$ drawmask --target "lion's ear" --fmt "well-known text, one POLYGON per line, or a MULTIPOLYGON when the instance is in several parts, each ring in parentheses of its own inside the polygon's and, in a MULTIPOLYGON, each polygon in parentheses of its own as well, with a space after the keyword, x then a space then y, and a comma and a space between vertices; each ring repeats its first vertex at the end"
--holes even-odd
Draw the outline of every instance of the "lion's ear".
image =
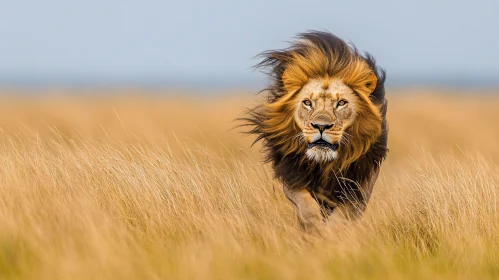
POLYGON ((376 87, 377 83, 377 76, 372 72, 370 72, 367 77, 364 86, 365 86, 367 91, 368 91, 368 95, 372 93, 376 87))

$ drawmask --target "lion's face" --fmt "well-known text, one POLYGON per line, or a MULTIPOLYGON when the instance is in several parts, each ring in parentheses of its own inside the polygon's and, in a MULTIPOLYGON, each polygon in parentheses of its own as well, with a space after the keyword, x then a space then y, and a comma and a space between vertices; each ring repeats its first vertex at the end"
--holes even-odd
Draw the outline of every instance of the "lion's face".
POLYGON ((356 104, 358 101, 352 89, 344 84, 340 79, 335 79, 327 81, 314 79, 310 81, 303 86, 296 96, 296 107, 294 117, 295 122, 301 130, 301 135, 303 138, 303 145, 306 145, 306 154, 308 158, 321 162, 328 162, 336 159, 341 151, 341 146, 347 144, 349 135, 344 131, 355 121, 356 115, 356 104))

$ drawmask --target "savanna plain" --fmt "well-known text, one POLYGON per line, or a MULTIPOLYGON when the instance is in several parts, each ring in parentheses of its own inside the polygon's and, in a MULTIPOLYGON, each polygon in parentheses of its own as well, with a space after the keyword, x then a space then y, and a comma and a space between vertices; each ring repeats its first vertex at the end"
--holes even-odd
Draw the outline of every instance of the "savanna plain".
POLYGON ((305 236, 300 230, 293 208, 283 195, 280 184, 273 179, 270 166, 263 163, 259 143, 251 147, 254 137, 244 135, 235 118, 241 117, 245 107, 252 107, 265 97, 246 92, 225 92, 221 94, 209 94, 131 90, 74 92, 51 90, 35 93, 4 91, 0 101, 0 279, 499 279, 499 92, 414 89, 388 90, 389 155, 383 166, 367 211, 361 220, 351 223, 331 222, 323 239, 305 236))

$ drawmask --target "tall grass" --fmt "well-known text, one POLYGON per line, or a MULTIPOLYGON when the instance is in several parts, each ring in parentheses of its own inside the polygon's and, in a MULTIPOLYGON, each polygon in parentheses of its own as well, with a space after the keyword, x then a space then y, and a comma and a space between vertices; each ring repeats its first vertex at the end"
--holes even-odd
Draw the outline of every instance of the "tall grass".
MULTIPOLYGON (((433 146, 410 151, 399 148, 394 151, 395 159, 384 166, 366 215, 356 223, 331 223, 326 238, 316 239, 306 236, 300 231, 292 208, 283 195, 279 183, 273 180, 269 166, 262 164, 252 151, 224 146, 229 136, 217 144, 206 140, 211 136, 200 136, 190 145, 185 144, 182 135, 176 135, 179 140, 158 138, 154 139, 144 134, 134 134, 133 129, 128 129, 120 139, 61 131, 59 125, 44 123, 36 128, 23 128, 21 132, 1 132, 0 140, 0 278, 9 279, 344 279, 497 279, 499 275, 499 174, 494 158, 480 156, 478 152, 432 152, 433 146), (401 163, 405 153, 408 163, 401 163)), ((126 116, 119 121, 121 126, 127 128, 126 116)))

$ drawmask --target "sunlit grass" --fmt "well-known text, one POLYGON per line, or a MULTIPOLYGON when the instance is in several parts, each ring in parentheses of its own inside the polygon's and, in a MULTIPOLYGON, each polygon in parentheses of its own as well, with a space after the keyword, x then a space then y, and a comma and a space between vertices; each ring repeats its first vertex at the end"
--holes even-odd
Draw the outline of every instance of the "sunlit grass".
MULTIPOLYGON (((44 122, 39 126, 26 126, 21 131, 0 133, 0 278, 5 279, 384 279, 497 279, 499 275, 499 172, 494 159, 479 152, 454 151, 430 152, 435 146, 422 147, 417 150, 394 148, 395 160, 384 165, 371 202, 363 219, 354 223, 333 223, 324 239, 307 238, 299 229, 292 207, 283 195, 279 183, 273 179, 270 167, 260 162, 257 146, 251 150, 240 142, 228 142, 240 136, 227 134, 216 141, 209 134, 210 127, 202 127, 201 132, 209 132, 186 142, 184 134, 164 138, 151 136, 130 127, 121 137, 106 134, 106 128, 96 125, 95 134, 61 130, 57 123, 44 122)), ((116 111, 123 119, 115 123, 123 129, 128 127, 126 112, 116 111)), ((395 139, 405 133, 392 127, 395 139)), ((219 123, 228 123, 231 117, 224 116, 219 123)), ((187 126, 191 122, 175 119, 187 126)))

